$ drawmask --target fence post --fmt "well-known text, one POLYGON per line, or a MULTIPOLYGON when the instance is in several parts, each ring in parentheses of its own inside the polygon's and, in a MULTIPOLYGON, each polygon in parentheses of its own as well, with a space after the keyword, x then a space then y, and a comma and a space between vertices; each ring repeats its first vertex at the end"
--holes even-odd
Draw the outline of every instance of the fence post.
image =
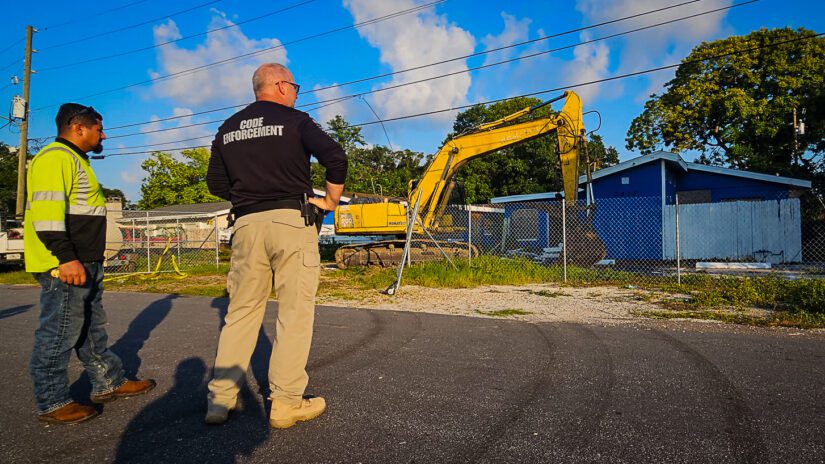
POLYGON ((215 243, 216 247, 215 252, 215 259, 216 271, 219 270, 219 258, 220 244, 220 240, 218 232, 218 214, 216 213, 214 217, 214 225, 215 243))
MULTIPOLYGON (((131 246, 130 248, 134 257, 132 259, 136 258, 137 254, 136 239, 136 229, 135 220, 133 217, 131 220, 132 225, 131 240, 131 246)), ((137 271, 137 263, 135 263, 135 265, 134 270, 137 271)))
POLYGON ((467 229, 468 233, 468 268, 471 264, 472 252, 472 211, 469 204, 467 205, 468 213, 468 225, 467 229))
POLYGON ((180 241, 181 237, 180 228, 180 222, 179 218, 176 218, 176 236, 177 256, 178 266, 182 265, 181 264, 181 250, 180 241))
POLYGON ((678 193, 676 193, 675 198, 675 215, 676 227, 675 231, 676 239, 676 247, 677 269, 677 283, 681 286, 681 276, 680 253, 680 240, 679 217, 679 200, 678 193))
POLYGON ((151 262, 150 243, 148 231, 149 231, 149 213, 150 212, 146 211, 146 218, 145 223, 144 236, 146 241, 147 261, 147 272, 151 274, 151 262))
POLYGON ((567 284, 567 253, 566 230, 566 199, 563 199, 561 203, 562 213, 562 236, 563 270, 563 282, 567 284))

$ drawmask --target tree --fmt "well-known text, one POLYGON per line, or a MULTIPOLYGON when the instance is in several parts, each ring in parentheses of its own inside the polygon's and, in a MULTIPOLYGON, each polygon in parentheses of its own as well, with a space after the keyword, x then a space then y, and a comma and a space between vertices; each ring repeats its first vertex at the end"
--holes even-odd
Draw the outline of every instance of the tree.
POLYGON ((825 92, 822 85, 825 72, 825 38, 817 38, 814 31, 784 28, 772 30, 762 29, 743 36, 736 36, 699 45, 681 63, 674 78, 666 84, 664 93, 652 96, 646 103, 642 114, 633 120, 627 134, 627 149, 639 149, 645 155, 656 149, 666 148, 676 151, 699 150, 702 162, 767 173, 810 178, 822 172, 822 155, 825 150, 825 92), (795 107, 800 114, 806 108, 807 132, 795 139, 792 120, 795 107))
POLYGON ((162 152, 155 152, 146 160, 142 162, 141 166, 148 175, 144 180, 141 186, 142 197, 137 206, 142 209, 151 209, 174 204, 186 204, 221 201, 221 199, 209 193, 206 183, 206 175, 210 154, 204 147, 190 150, 183 150, 181 154, 185 161, 178 161, 169 154, 162 152))
POLYGON ((361 133, 361 127, 351 126, 341 115, 337 115, 327 123, 330 134, 342 147, 347 154, 358 147, 367 145, 361 133))
MULTIPOLYGON (((427 157, 422 153, 408 150, 394 151, 385 146, 377 145, 368 148, 359 128, 351 126, 342 116, 338 115, 328 122, 330 134, 344 149, 348 156, 348 174, 345 183, 346 191, 389 196, 406 197, 408 181, 420 176, 424 168, 422 163, 427 157)), ((324 168, 317 163, 312 163, 312 173, 313 185, 320 188, 324 186, 324 168)))
MULTIPOLYGON (((553 134, 503 149, 497 153, 472 160, 459 171, 456 176, 464 185, 467 203, 487 203, 492 197, 500 196, 558 191, 562 189, 562 180, 556 145, 556 139, 553 134)), ((524 108, 541 103, 540 99, 519 97, 487 106, 475 106, 463 112, 459 113, 454 124, 452 137, 480 124, 497 120, 524 108)), ((618 163, 618 153, 614 147, 605 148, 601 136, 591 135, 588 147, 591 163, 601 167, 618 163)), ((548 105, 535 111, 534 117, 549 117, 555 114, 548 105)), ((585 161, 582 155, 581 162, 585 161)))
POLYGON ((125 194, 119 189, 110 189, 105 187, 101 185, 102 192, 105 198, 108 199, 113 197, 117 197, 121 199, 121 206, 124 207, 128 203, 125 194))
POLYGON ((18 170, 18 157, 17 153, 12 153, 9 146, 0 142, 0 216, 4 221, 13 217, 16 211, 17 174, 18 170))

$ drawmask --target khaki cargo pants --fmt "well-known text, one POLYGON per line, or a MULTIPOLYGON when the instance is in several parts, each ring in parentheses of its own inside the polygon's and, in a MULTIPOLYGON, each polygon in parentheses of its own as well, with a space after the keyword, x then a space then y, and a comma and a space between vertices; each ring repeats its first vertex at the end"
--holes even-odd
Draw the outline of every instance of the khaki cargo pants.
POLYGON ((277 324, 268 373, 272 399, 288 403, 299 403, 308 383, 308 376, 305 370, 311 345, 314 319, 314 306, 320 271, 320 259, 316 226, 305 226, 299 211, 291 209, 277 209, 243 216, 235 222, 231 264, 227 284, 230 300, 224 326, 220 334, 213 379, 209 384, 209 401, 213 404, 234 408, 240 384, 248 368, 263 320, 267 301, 274 281, 277 290, 278 306, 277 324))

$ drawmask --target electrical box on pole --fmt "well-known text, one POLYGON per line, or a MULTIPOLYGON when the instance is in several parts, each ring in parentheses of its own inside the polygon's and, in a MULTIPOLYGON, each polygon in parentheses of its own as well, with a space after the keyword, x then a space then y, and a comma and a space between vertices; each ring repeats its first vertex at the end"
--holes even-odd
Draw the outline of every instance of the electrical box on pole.
POLYGON ((21 97, 16 94, 13 98, 11 115, 13 119, 26 120, 27 116, 27 102, 21 97))

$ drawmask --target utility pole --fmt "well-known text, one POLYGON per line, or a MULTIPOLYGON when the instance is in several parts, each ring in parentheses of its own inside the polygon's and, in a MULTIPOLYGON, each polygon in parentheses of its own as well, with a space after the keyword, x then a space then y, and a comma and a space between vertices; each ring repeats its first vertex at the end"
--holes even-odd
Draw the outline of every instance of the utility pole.
POLYGON ((23 99, 24 99, 25 109, 24 117, 20 126, 20 141, 18 149, 18 179, 16 205, 16 218, 23 219, 26 197, 26 171, 29 117, 29 102, 31 73, 32 37, 35 30, 31 25, 27 26, 26 47, 24 66, 23 99))

